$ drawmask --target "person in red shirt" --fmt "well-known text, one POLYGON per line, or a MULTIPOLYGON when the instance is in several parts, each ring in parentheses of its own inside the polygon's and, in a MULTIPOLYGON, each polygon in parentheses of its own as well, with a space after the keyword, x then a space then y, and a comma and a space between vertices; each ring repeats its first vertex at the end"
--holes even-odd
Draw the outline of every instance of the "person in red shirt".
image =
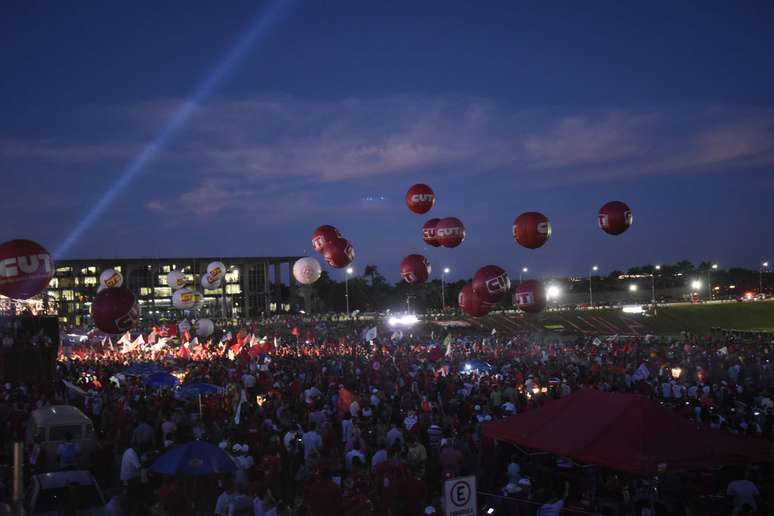
POLYGON ((308 499, 311 510, 311 514, 318 516, 338 516, 341 512, 341 488, 331 479, 330 472, 322 470, 320 476, 311 484, 308 494, 308 499))

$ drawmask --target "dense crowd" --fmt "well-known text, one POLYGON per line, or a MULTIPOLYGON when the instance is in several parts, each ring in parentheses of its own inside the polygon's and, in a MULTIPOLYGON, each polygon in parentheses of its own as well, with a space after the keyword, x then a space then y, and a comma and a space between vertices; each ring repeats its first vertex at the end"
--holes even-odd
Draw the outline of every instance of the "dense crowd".
MULTIPOLYGON (((293 328, 294 323, 234 327, 229 339, 209 340, 184 353, 172 345, 154 349, 149 344, 123 353, 118 345, 95 344, 61 355, 57 366, 60 381, 51 387, 6 384, 0 394, 2 440, 6 459, 14 433, 23 432, 27 414, 37 407, 65 402, 77 406, 92 419, 99 443, 89 465, 105 491, 114 495, 109 507, 113 514, 322 515, 404 515, 441 513, 443 479, 476 474, 480 504, 499 514, 633 514, 643 508, 665 514, 761 514, 772 508, 769 466, 675 475, 654 481, 576 465, 566 458, 532 454, 489 439, 480 429, 485 422, 531 410, 583 387, 635 393, 657 399, 704 426, 772 440, 774 434, 772 343, 740 342, 728 338, 572 337, 538 334, 507 336, 469 329, 407 329, 364 341, 365 324, 329 321, 323 327, 293 328), (230 454, 238 466, 236 474, 206 478, 148 474, 149 466, 170 447, 195 440, 209 440, 230 454), (156 363, 188 385, 203 382, 222 388, 218 393, 184 400, 171 388, 152 387, 126 370, 139 361, 156 363), (233 348, 240 334, 244 345, 233 348)), ((87 461, 75 446, 64 445, 56 458, 60 467, 76 467, 87 461)), ((28 445, 28 473, 35 473, 45 461, 34 443, 28 445)))

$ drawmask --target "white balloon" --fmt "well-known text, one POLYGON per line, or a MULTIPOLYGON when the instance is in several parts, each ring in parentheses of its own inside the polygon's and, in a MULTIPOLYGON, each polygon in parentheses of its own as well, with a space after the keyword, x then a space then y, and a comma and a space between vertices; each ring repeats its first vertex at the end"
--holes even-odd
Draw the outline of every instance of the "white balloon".
POLYGON ((197 291, 194 291, 194 305, 192 309, 197 310, 201 309, 204 303, 204 298, 203 294, 197 291))
POLYGON ((305 257, 296 261, 293 266, 293 274, 297 281, 306 285, 314 283, 320 278, 322 270, 319 262, 315 258, 309 257, 305 257))
POLYGON ((190 322, 186 319, 184 319, 184 320, 178 323, 178 328, 181 333, 185 331, 190 331, 192 327, 190 322))
POLYGON ((186 285, 187 281, 185 274, 181 271, 177 270, 172 270, 167 274, 167 278, 168 286, 175 290, 182 288, 186 285))
POLYGON ((201 281, 201 285, 203 289, 209 290, 213 290, 221 288, 221 284, 222 284, 220 280, 213 282, 209 281, 209 276, 202 276, 201 281))
POLYGON ((123 277, 121 273, 113 268, 110 268, 103 271, 100 275, 100 284, 104 286, 109 288, 118 287, 122 286, 123 282, 123 277))
POLYGON ((188 310, 194 307, 195 301, 195 293, 191 289, 186 287, 187 288, 182 288, 174 292, 172 299, 174 307, 180 310, 188 310))
POLYGON ((226 272, 226 268, 223 262, 215 261, 208 264, 206 277, 208 278, 208 282, 213 284, 218 282, 224 277, 226 272))
POLYGON ((200 337, 208 337, 213 334, 214 330, 214 325, 213 321, 209 319, 203 318, 195 321, 196 334, 200 337))

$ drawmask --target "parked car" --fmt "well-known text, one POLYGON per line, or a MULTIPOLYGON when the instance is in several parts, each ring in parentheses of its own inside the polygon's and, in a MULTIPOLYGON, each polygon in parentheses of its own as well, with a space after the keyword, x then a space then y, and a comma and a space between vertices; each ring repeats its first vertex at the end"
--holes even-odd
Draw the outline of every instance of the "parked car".
POLYGON ((64 513, 85 514, 92 516, 107 516, 106 502, 97 482, 93 475, 89 471, 81 470, 67 470, 57 472, 45 473, 33 476, 24 499, 24 506, 29 516, 57 516, 64 513))

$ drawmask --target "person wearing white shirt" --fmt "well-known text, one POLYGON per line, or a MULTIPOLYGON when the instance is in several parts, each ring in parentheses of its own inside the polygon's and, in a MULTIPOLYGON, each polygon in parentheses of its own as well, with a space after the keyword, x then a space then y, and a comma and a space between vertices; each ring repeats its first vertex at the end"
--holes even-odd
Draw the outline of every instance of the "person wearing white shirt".
POLYGON ((348 473, 352 471, 352 465, 354 457, 358 457, 363 464, 366 460, 365 454, 360 450, 360 442, 355 441, 353 445, 353 449, 346 453, 345 458, 345 462, 346 470, 348 473))
POLYGON ((394 423, 392 424, 392 428, 387 432, 386 437, 386 442, 389 448, 392 448, 398 441, 402 446, 403 442, 403 437, 401 432, 394 423))
POLYGON ((735 514, 739 511, 746 505, 750 507, 753 511, 757 510, 757 499, 760 495, 758 488, 754 483, 746 479, 736 480, 729 483, 727 487, 727 496, 732 497, 734 506, 735 514))
POLYGON ((126 485, 133 480, 139 479, 141 467, 139 456, 132 446, 125 450, 122 456, 120 472, 120 480, 126 485))
POLYGON ((344 418, 341 422, 342 434, 342 442, 347 443, 350 439, 352 437, 353 425, 351 418, 349 414, 345 414, 344 418))
POLYGON ((227 482, 223 492, 219 496, 216 502, 214 513, 217 516, 229 516, 229 507, 231 504, 234 494, 233 488, 231 484, 227 482))
POLYGON ((319 451, 322 447, 322 439, 320 435, 316 430, 316 425, 312 424, 309 431, 305 432, 302 437, 302 441, 304 449, 305 462, 309 462, 312 452, 319 451))
POLYGON ((388 456, 386 450, 383 446, 375 452, 371 460, 371 466, 372 472, 375 472, 380 464, 386 461, 388 456))

